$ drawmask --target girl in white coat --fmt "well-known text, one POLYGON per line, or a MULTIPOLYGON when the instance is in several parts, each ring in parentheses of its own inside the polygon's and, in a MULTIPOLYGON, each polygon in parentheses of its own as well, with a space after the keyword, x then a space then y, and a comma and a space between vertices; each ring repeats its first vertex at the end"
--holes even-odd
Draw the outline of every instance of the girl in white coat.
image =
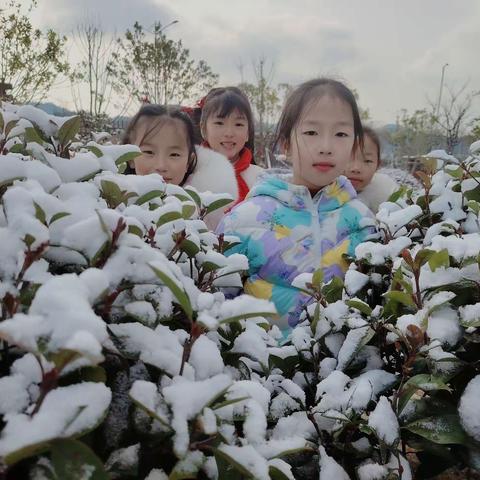
MULTIPOLYGON (((234 168, 227 158, 221 154, 204 147, 194 145, 194 130, 192 122, 188 114, 177 107, 150 104, 143 106, 130 122, 125 132, 122 143, 136 144, 140 148, 142 153, 133 160, 133 167, 137 175, 146 175, 152 173, 159 173, 166 182, 182 186, 192 186, 201 192, 208 191, 215 193, 229 193, 234 199, 231 204, 225 208, 231 207, 238 199, 238 188, 234 168)), ((224 209, 220 209, 205 216, 205 223, 213 231, 224 214, 224 209)))
POLYGON ((349 164, 346 175, 356 190, 358 194, 357 198, 363 202, 374 213, 378 212, 380 204, 388 200, 391 194, 395 192, 400 186, 387 175, 377 172, 381 164, 381 148, 379 138, 377 134, 372 128, 363 126, 363 149, 359 146, 356 151, 349 164))
POLYGON ((199 126, 203 140, 203 145, 227 157, 235 169, 239 195, 238 202, 243 201, 263 169, 255 164, 253 157, 254 129, 254 122, 251 108, 248 98, 238 87, 221 87, 212 89, 199 103, 201 114, 199 126))

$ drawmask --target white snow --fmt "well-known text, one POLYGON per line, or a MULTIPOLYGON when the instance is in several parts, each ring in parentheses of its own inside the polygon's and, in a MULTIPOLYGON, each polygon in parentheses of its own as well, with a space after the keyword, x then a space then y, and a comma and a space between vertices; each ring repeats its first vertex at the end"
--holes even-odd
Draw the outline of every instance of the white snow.
POLYGON ((344 283, 347 293, 352 296, 356 294, 359 291, 367 284, 369 279, 368 275, 361 273, 356 270, 350 269, 346 273, 344 283))
POLYGON ((468 434, 473 437, 476 441, 480 441, 480 416, 478 410, 478 403, 480 396, 480 375, 476 375, 468 384, 464 391, 460 400, 458 411, 459 411, 460 419, 463 427, 468 434))
POLYGON ((350 478, 345 471, 332 457, 328 456, 323 446, 319 446, 319 463, 320 471, 319 480, 350 480, 350 478))
POLYGON ((198 380, 204 380, 223 372, 224 366, 223 360, 220 352, 216 344, 205 335, 201 335, 194 343, 191 350, 189 361, 190 365, 192 365, 195 370, 195 378, 198 380))
POLYGON ((195 417, 199 413, 230 386, 232 382, 229 376, 224 374, 220 374, 203 381, 192 381, 188 380, 183 377, 176 377, 171 385, 164 388, 162 392, 166 402, 171 408, 173 415, 171 426, 175 430, 174 443, 174 450, 177 455, 181 457, 187 452, 189 442, 188 421, 195 417))
POLYGON ((0 456, 6 456, 22 448, 59 437, 70 437, 87 431, 95 427, 101 420, 111 400, 111 390, 101 383, 83 382, 85 383, 56 388, 47 394, 38 412, 33 417, 22 413, 5 415, 5 419, 7 423, 0 435, 0 456))
POLYGON ((374 410, 369 414, 368 424, 376 433, 377 437, 387 445, 393 446, 398 439, 400 434, 398 421, 396 415, 392 409, 390 403, 386 397, 381 396, 374 410))
POLYGON ((242 447, 223 444, 218 447, 220 451, 227 455, 242 466, 245 470, 249 472, 251 476, 257 480, 270 480, 267 460, 259 454, 255 448, 251 445, 242 446, 242 447))

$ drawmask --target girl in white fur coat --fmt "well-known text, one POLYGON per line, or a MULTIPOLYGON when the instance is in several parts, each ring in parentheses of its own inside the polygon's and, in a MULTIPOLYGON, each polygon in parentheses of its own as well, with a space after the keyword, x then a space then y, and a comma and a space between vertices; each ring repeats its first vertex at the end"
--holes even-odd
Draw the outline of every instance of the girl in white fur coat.
POLYGON ((224 214, 224 209, 230 208, 238 199, 238 188, 234 168, 227 158, 221 154, 207 148, 194 145, 194 128, 189 115, 177 107, 157 105, 144 105, 131 120, 125 132, 122 142, 138 145, 142 153, 133 160, 133 167, 137 175, 144 175, 155 173, 160 174, 166 182, 182 186, 192 186, 201 192, 208 191, 215 193, 226 193, 231 195, 233 199, 230 205, 209 214, 204 219, 209 229, 214 230, 224 214))
POLYGON ((374 213, 378 212, 380 204, 388 200, 391 194, 395 192, 400 186, 388 176, 377 171, 381 164, 381 151, 379 138, 375 131, 369 127, 364 127, 363 149, 358 148, 349 165, 346 175, 356 190, 358 194, 357 198, 363 202, 374 213))

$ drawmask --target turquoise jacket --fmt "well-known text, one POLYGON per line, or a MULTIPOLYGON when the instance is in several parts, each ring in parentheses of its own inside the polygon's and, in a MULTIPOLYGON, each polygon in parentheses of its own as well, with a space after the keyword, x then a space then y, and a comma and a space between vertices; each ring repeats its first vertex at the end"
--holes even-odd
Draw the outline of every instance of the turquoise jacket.
POLYGON ((252 189, 246 199, 230 211, 219 224, 216 232, 237 236, 241 242, 228 250, 226 254, 240 253, 246 255, 249 261, 248 277, 244 284, 245 293, 274 302, 279 316, 275 321, 283 331, 298 324, 301 309, 312 299, 291 284, 295 277, 302 273, 310 273, 321 267, 324 273, 324 281, 327 282, 335 276, 343 278, 348 265, 341 255, 346 254, 353 255, 356 246, 375 233, 373 214, 365 205, 355 198, 357 194, 347 177, 341 176, 312 196, 306 187, 289 183, 292 174, 285 170, 268 170, 252 189))

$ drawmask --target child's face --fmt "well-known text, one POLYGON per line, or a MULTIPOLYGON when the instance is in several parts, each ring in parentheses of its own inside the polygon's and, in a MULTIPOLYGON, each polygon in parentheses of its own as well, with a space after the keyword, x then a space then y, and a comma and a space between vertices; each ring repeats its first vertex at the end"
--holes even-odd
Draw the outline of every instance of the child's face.
POLYGON ((187 170, 189 158, 189 149, 186 128, 180 120, 169 118, 152 131, 148 133, 154 121, 148 119, 140 119, 135 132, 135 142, 140 148, 143 153, 134 159, 135 172, 139 175, 146 175, 152 173, 157 173, 161 175, 167 183, 179 185, 182 181, 187 170))
POLYGON ((235 109, 227 116, 223 118, 214 113, 208 117, 202 130, 202 136, 209 144, 213 150, 224 155, 232 162, 238 161, 239 153, 244 147, 249 138, 248 121, 244 114, 235 109))
POLYGON ((348 103, 337 97, 325 94, 319 98, 311 101, 303 110, 299 121, 292 131, 288 148, 288 152, 292 162, 293 174, 293 183, 305 186, 314 192, 331 183, 340 175, 344 173, 350 159, 354 141, 354 123, 352 109, 348 103))
POLYGON ((370 182, 374 174, 378 167, 378 161, 379 153, 376 145, 370 137, 366 135, 364 138, 364 147, 363 152, 359 147, 356 151, 354 157, 350 160, 346 174, 357 192, 361 192, 370 182))

